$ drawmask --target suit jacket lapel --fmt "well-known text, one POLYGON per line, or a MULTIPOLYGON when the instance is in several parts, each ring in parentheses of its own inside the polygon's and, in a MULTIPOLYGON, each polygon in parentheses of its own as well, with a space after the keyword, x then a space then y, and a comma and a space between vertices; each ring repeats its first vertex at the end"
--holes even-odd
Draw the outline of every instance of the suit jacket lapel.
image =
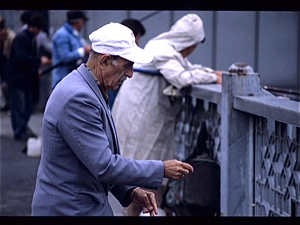
POLYGON ((102 94, 93 77, 84 65, 85 64, 81 64, 81 66, 77 69, 81 75, 86 81, 91 88, 98 97, 105 110, 107 116, 110 124, 110 126, 113 132, 113 139, 115 150, 114 154, 118 154, 120 153, 116 130, 112 117, 110 110, 102 94))

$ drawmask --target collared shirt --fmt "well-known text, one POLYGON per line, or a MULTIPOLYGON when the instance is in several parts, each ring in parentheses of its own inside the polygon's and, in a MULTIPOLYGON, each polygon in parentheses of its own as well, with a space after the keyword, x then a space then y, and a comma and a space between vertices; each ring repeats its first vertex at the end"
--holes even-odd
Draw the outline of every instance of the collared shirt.
POLYGON ((105 100, 108 106, 108 102, 109 100, 107 92, 105 94, 105 92, 101 86, 99 81, 96 77, 95 75, 85 63, 85 66, 90 73, 93 77, 96 83, 99 88, 99 89, 105 100))

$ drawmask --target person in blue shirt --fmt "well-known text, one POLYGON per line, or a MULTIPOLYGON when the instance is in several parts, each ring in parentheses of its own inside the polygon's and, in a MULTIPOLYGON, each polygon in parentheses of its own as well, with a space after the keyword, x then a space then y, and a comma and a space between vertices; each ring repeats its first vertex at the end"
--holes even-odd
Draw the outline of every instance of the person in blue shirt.
POLYGON ((81 63, 84 62, 90 51, 90 47, 80 35, 80 32, 84 26, 88 19, 82 11, 72 10, 67 12, 67 20, 60 29, 58 29, 54 35, 52 40, 53 46, 53 64, 58 66, 53 70, 52 77, 52 89, 56 88, 55 87, 61 80, 81 63))

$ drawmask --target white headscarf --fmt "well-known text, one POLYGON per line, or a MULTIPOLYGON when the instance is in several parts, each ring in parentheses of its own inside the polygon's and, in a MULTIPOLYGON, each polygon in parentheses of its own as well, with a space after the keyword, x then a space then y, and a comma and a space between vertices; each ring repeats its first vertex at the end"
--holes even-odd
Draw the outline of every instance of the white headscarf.
POLYGON ((165 32, 152 39, 151 41, 166 40, 173 46, 175 50, 179 52, 180 51, 186 48, 194 45, 199 43, 204 40, 205 36, 205 34, 202 20, 201 19, 198 15, 194 14, 187 14, 177 21, 171 28, 168 32, 165 32))

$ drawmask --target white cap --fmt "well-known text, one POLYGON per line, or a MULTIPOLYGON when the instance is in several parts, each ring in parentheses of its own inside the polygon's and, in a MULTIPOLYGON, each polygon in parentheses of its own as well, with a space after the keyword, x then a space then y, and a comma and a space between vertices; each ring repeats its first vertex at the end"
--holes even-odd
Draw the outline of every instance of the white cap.
POLYGON ((149 53, 136 45, 135 41, 135 37, 132 31, 127 27, 121 24, 112 22, 108 24, 91 33, 89 36, 89 38, 92 43, 91 48, 96 52, 104 54, 116 55, 133 62, 142 63, 148 63, 153 60, 153 56, 149 53))

